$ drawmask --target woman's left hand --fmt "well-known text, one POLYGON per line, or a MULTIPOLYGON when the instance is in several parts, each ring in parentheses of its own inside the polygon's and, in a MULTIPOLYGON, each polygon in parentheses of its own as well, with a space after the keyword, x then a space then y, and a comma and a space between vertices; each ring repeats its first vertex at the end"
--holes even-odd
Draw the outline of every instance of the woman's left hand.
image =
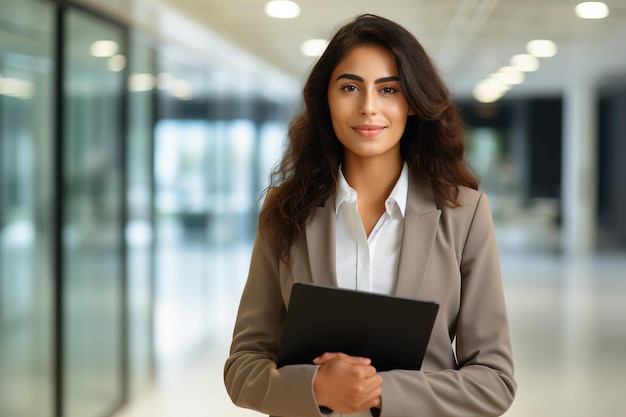
POLYGON ((314 388, 316 399, 319 405, 324 406, 341 413, 351 413, 372 408, 381 408, 381 389, 382 379, 371 364, 371 360, 367 358, 350 356, 343 353, 326 353, 314 359, 313 363, 320 366, 314 382, 314 388))

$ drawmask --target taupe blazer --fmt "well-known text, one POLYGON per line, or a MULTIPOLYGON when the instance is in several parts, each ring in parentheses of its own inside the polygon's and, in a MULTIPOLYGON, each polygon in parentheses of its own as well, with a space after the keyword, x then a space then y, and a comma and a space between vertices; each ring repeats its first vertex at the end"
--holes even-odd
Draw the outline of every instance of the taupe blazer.
MULTIPOLYGON (((440 307, 421 371, 394 370, 380 373, 383 379, 381 417, 497 416, 503 414, 512 402, 516 391, 508 321, 492 219, 486 194, 462 187, 459 196, 461 206, 454 208, 436 201, 430 184, 413 174, 410 180, 395 295, 439 302, 440 307)), ((224 373, 226 388, 234 404, 274 416, 291 417, 318 417, 323 415, 314 398, 313 381, 318 367, 312 364, 286 366, 277 370, 275 363, 283 322, 292 284, 299 281, 336 286, 335 259, 335 216, 334 199, 330 198, 324 206, 317 209, 303 233, 291 249, 289 265, 280 261, 276 250, 258 233, 253 250, 248 279, 242 296, 234 330, 230 356, 226 361, 224 373)))

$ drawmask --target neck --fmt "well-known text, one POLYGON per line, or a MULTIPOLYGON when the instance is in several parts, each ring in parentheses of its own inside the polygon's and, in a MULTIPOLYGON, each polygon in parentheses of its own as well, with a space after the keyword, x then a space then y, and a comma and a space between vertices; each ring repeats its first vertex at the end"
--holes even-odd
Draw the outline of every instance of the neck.
POLYGON ((403 160, 399 154, 388 158, 351 158, 347 156, 344 161, 342 171, 348 183, 359 194, 359 201, 363 198, 370 200, 384 200, 389 196, 401 173, 403 165, 403 160))

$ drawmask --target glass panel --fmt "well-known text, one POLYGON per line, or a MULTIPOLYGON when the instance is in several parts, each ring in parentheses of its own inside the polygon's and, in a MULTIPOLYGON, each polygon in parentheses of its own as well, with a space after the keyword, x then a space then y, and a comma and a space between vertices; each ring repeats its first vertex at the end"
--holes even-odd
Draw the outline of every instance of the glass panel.
POLYGON ((64 154, 64 181, 66 186, 63 238, 65 258, 64 294, 66 302, 64 307, 65 343, 65 403, 66 417, 88 417, 105 415, 120 404, 123 396, 122 371, 122 270, 121 259, 122 227, 120 163, 121 105, 123 94, 123 69, 125 62, 122 49, 122 33, 118 28, 76 10, 70 10, 67 16, 67 47, 64 100, 66 115, 64 154))
MULTIPOLYGON (((280 158, 284 151, 285 143, 285 139, 287 136, 285 124, 277 121, 269 121, 264 123, 260 130, 259 163, 260 191, 266 190, 270 183, 270 174, 280 161, 280 158)), ((261 203, 259 200, 259 211, 261 207, 261 203)))
POLYGON ((285 135, 286 125, 269 117, 273 107, 259 99, 249 87, 244 89, 241 75, 212 67, 208 70, 180 64, 197 62, 194 56, 185 58, 183 49, 177 48, 176 53, 160 50, 160 73, 158 78, 160 119, 155 128, 155 196, 156 218, 155 348, 159 373, 177 371, 202 349, 227 341, 232 331, 233 304, 227 294, 239 294, 248 269, 247 260, 256 231, 259 192, 266 184, 269 167, 275 164, 285 135))
POLYGON ((0 0, 0 112, 0 415, 19 417, 47 417, 52 415, 53 406, 52 347, 52 308, 50 240, 51 224, 52 155, 51 88, 52 50, 50 41, 53 37, 53 11, 49 4, 27 0, 0 0))
POLYGON ((128 252, 128 288, 129 326, 128 330, 130 386, 133 397, 145 390, 151 381, 153 369, 153 317, 152 313, 153 297, 152 244, 153 240, 152 211, 152 140, 154 121, 155 76, 154 71, 154 50, 135 36, 132 40, 131 74, 129 81, 130 99, 128 147, 128 184, 127 195, 129 220, 126 230, 126 237, 128 252))
POLYGON ((186 355, 199 348, 204 341, 210 328, 211 320, 207 313, 207 260, 205 251, 208 221, 205 190, 206 154, 207 133, 205 121, 191 121, 161 120, 156 128, 156 167, 158 223, 157 287, 156 319, 157 323, 155 345, 160 371, 167 372, 175 370, 181 366, 186 355))
POLYGON ((209 208, 213 226, 212 235, 215 242, 221 245, 233 245, 252 238, 256 230, 256 202, 258 195, 254 182, 256 175, 255 168, 257 164, 256 159, 257 130, 255 124, 250 119, 236 119, 231 121, 218 122, 215 140, 216 148, 213 163, 221 162, 217 171, 215 189, 211 190, 214 197, 214 204, 209 208))
POLYGON ((155 348, 159 372, 163 374, 180 369, 188 358, 205 344, 215 323, 209 296, 211 290, 209 277, 213 268, 212 261, 207 258, 207 238, 210 225, 207 213, 209 202, 206 191, 210 137, 212 133, 203 119, 210 108, 202 98, 205 93, 207 74, 203 68, 190 67, 180 62, 196 59, 179 50, 171 56, 164 53, 160 56, 159 93, 160 112, 166 116, 157 124, 155 132, 155 186, 157 234, 155 321, 155 348))

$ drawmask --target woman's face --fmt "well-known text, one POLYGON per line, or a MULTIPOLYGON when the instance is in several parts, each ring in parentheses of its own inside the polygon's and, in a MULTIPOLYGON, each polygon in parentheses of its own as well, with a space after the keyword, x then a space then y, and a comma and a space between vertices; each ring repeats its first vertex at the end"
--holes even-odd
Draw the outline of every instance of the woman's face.
POLYGON ((402 92, 396 64, 392 54, 381 46, 363 45, 352 49, 337 66, 331 75, 328 90, 328 100, 333 128, 337 137, 344 147, 345 158, 358 157, 374 157, 400 153, 400 140, 405 129, 408 115, 412 113, 402 92))

